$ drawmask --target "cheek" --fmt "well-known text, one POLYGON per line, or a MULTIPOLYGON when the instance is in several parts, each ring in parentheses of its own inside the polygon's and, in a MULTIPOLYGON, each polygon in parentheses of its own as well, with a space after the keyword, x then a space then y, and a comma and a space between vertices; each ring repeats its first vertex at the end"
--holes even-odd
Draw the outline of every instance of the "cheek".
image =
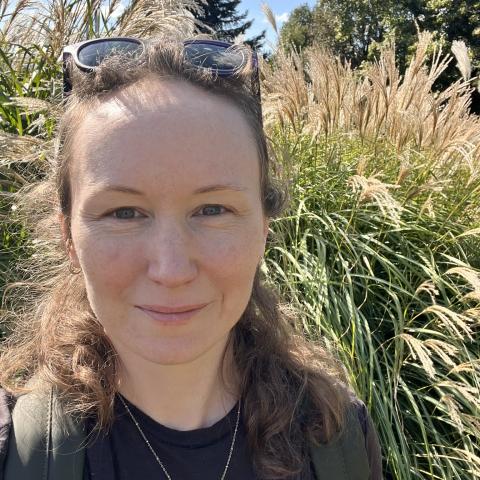
POLYGON ((214 266, 219 273, 224 272, 225 276, 230 276, 236 272, 240 275, 244 272, 249 272, 253 269, 254 270, 259 262, 264 250, 264 244, 262 236, 255 228, 244 228, 213 238, 207 239, 201 242, 201 256, 204 265, 214 266))
POLYGON ((103 296, 118 292, 124 289, 131 283, 133 278, 141 267, 140 260, 138 253, 140 251, 138 245, 130 239, 115 239, 103 237, 100 235, 94 235, 86 234, 79 237, 77 254, 82 268, 89 298, 93 300, 94 296, 103 296))

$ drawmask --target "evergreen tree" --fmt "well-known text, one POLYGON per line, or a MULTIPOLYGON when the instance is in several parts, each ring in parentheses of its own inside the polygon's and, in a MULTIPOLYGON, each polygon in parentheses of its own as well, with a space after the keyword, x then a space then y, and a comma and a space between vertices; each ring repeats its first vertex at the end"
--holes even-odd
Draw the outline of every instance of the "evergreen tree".
MULTIPOLYGON (((214 31, 218 38, 222 40, 231 41, 240 35, 244 35, 253 23, 253 20, 246 20, 248 16, 248 11, 239 14, 237 10, 241 0, 206 0, 206 2, 200 5, 204 12, 203 15, 196 14, 196 18, 208 27, 201 30, 207 33, 211 33, 210 28, 214 31)), ((266 34, 265 29, 261 34, 249 39, 245 41, 255 49, 261 47, 266 34)))

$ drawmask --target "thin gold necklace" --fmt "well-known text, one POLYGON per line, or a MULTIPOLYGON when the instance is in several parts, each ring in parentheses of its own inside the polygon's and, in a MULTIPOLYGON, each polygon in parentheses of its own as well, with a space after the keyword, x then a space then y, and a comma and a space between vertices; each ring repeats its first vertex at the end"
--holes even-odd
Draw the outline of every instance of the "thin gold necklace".
MULTIPOLYGON (((141 436, 152 453, 158 464, 159 464, 168 480, 172 480, 172 479, 162 462, 146 437, 138 422, 132 413, 130 409, 121 395, 119 394, 120 399, 139 432, 141 436)), ((229 453, 225 467, 222 475, 220 480, 224 480, 230 463, 233 452, 237 434, 239 423, 240 417, 241 403, 239 399, 236 422, 235 428, 229 453)))

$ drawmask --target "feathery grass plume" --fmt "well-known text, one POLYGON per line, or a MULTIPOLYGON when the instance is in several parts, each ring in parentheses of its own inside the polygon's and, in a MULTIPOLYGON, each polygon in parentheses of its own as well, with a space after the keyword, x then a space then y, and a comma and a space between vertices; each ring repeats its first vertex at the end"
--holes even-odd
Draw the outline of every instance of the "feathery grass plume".
POLYGON ((47 111, 51 109, 52 105, 47 101, 41 99, 29 97, 14 97, 8 102, 4 102, 3 105, 12 105, 20 107, 24 110, 25 114, 32 114, 37 113, 41 111, 47 111))
POLYGON ((0 5, 0 21, 2 25, 1 32, 1 38, 4 39, 8 34, 13 25, 15 25, 18 16, 22 14, 26 10, 36 4, 36 1, 28 0, 19 0, 12 8, 11 1, 5 0, 0 5))
MULTIPOLYGON (((435 379, 436 373, 433 361, 430 354, 424 344, 424 342, 407 333, 403 333, 399 336, 408 346, 411 354, 414 360, 419 360, 426 373, 430 378, 435 379)), ((405 360, 407 363, 408 359, 408 355, 405 360)))
POLYGON ((446 274, 449 275, 455 274, 463 278, 467 283, 468 291, 461 296, 460 300, 465 302, 472 301, 472 300, 480 303, 480 276, 476 270, 468 266, 460 266, 456 267, 453 267, 447 270, 446 274))
POLYGON ((368 178, 360 175, 353 175, 348 182, 352 188, 353 192, 358 193, 358 203, 373 203, 377 205, 382 212, 384 216, 388 217, 394 224, 399 224, 400 222, 402 207, 394 198, 388 189, 394 189, 399 187, 397 185, 385 184, 375 176, 372 176, 368 178))
POLYGON ((461 233, 459 236, 459 238, 467 236, 479 236, 480 234, 480 227, 476 228, 474 228, 461 233))
MULTIPOLYGON (((275 125, 275 119, 287 126, 318 136, 359 135, 364 145, 371 144, 373 152, 391 150, 387 154, 408 158, 409 178, 402 185, 402 189, 416 191, 423 185, 427 186, 415 200, 427 206, 431 202, 449 202, 443 193, 450 190, 457 195, 460 203, 456 213, 472 219, 480 213, 475 202, 463 203, 467 198, 458 191, 458 185, 465 186, 476 183, 480 174, 480 118, 469 114, 470 86, 467 82, 458 81, 442 92, 432 92, 434 82, 447 66, 451 58, 442 56, 441 51, 433 50, 429 67, 426 62, 432 35, 421 32, 417 51, 402 78, 395 65, 394 44, 386 45, 381 52, 379 60, 355 72, 319 46, 306 50, 303 56, 279 51, 264 71, 266 93, 264 100, 268 125, 275 125), (428 186, 439 181, 446 183, 440 192, 435 192, 428 201, 428 186), (301 61, 306 72, 301 75, 301 61)), ((369 174, 378 170, 378 155, 373 155, 367 169, 369 174)), ((389 183, 396 183, 392 178, 389 183)))
POLYGON ((261 9, 265 16, 268 22, 269 22, 277 36, 278 38, 279 33, 275 16, 269 5, 266 3, 262 3, 261 5, 261 9))
POLYGON ((275 57, 275 63, 279 68, 272 69, 268 67, 267 62, 261 61, 262 71, 265 73, 262 84, 262 97, 264 100, 264 107, 263 107, 266 124, 273 124, 278 120, 282 123, 287 123, 295 129, 300 128, 301 124, 307 116, 307 111, 310 100, 310 88, 304 81, 303 63, 300 54, 294 50, 291 54, 286 54, 283 50, 279 50, 275 57))
POLYGON ((147 38, 152 38, 161 33, 169 32, 169 34, 173 36, 177 35, 182 38, 192 36, 195 31, 197 23, 194 16, 191 12, 196 10, 198 13, 201 7, 200 2, 191 0, 137 0, 131 2, 120 17, 116 28, 112 30, 113 34, 128 36, 133 36, 147 38))
POLYGON ((468 49, 464 41, 453 40, 451 49, 457 61, 457 66, 464 80, 466 81, 470 80, 472 67, 471 66, 471 61, 468 53, 468 49))
POLYGON ((353 73, 350 65, 342 63, 339 59, 335 58, 325 49, 320 46, 309 51, 307 55, 308 69, 308 74, 311 79, 312 95, 312 101, 309 107, 309 119, 312 125, 316 126, 312 132, 315 136, 321 133, 327 135, 335 130, 335 126, 344 123, 344 116, 346 112, 342 107, 350 100, 348 96, 356 90, 353 88, 353 73))
POLYGON ((20 136, 0 131, 0 166, 5 167, 15 164, 26 163, 31 163, 38 160, 39 154, 42 150, 48 150, 49 146, 45 141, 31 136, 20 136))

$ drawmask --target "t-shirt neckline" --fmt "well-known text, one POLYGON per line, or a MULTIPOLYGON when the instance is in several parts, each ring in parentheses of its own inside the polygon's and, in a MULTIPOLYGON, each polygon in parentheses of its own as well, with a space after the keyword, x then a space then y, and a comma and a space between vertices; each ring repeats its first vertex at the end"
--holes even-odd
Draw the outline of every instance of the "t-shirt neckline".
MULTIPOLYGON (((144 432, 149 435, 153 435, 158 441, 172 445, 180 446, 184 446, 192 448, 204 447, 223 440, 226 435, 232 435, 235 427, 238 408, 238 401, 233 407, 225 416, 210 426, 191 430, 181 431, 165 426, 153 419, 123 396, 121 396, 144 432)), ((124 421, 133 422, 119 398, 115 398, 115 413, 119 421, 124 421)))

